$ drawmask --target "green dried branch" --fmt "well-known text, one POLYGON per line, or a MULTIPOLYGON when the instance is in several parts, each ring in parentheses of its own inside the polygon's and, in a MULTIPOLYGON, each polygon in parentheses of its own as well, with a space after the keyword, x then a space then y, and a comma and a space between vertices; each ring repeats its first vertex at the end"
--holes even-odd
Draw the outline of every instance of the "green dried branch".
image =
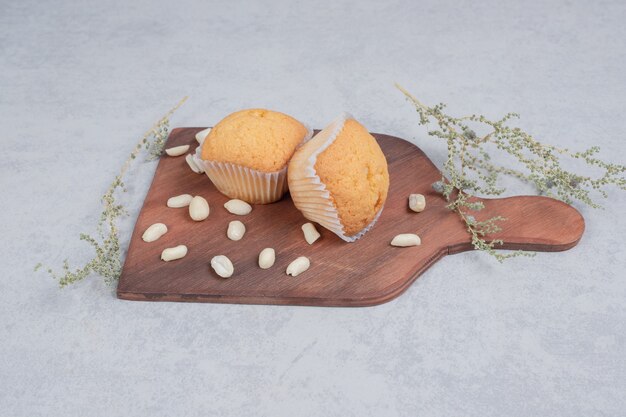
MULTIPOLYGON (((95 257, 81 267, 72 270, 67 259, 63 260, 62 272, 58 273, 49 268, 45 269, 53 278, 58 280, 61 287, 81 281, 92 273, 100 275, 108 285, 117 281, 121 273, 122 265, 122 253, 117 225, 117 219, 128 214, 126 209, 116 201, 116 195, 120 192, 126 192, 124 181, 125 176, 133 161, 145 150, 147 154, 145 159, 150 161, 160 157, 169 133, 169 117, 188 99, 185 97, 170 110, 146 132, 137 144, 104 195, 101 199, 104 206, 97 227, 99 240, 87 234, 80 234, 80 239, 90 244, 95 249, 95 257)), ((44 265, 40 263, 35 267, 35 271, 39 270, 44 265)))
POLYGON ((446 141, 448 153, 442 171, 442 180, 433 184, 433 188, 444 196, 449 203, 448 208, 457 212, 466 225, 475 249, 485 251, 500 261, 510 257, 530 254, 521 250, 505 254, 495 251, 503 242, 499 240, 486 241, 485 236, 493 235, 501 230, 497 223, 506 220, 498 216, 484 221, 477 221, 468 212, 482 210, 482 204, 470 200, 471 195, 499 196, 506 190, 497 185, 500 174, 512 176, 535 186, 538 193, 559 199, 569 204, 578 201, 595 208, 601 207, 593 199, 597 193, 606 199, 607 195, 606 187, 613 186, 626 191, 625 166, 602 161, 596 156, 600 150, 596 145, 582 152, 575 152, 539 142, 520 128, 509 126, 510 120, 520 118, 517 113, 509 113, 497 121, 492 121, 481 115, 453 117, 444 113, 445 105, 441 103, 431 107, 425 105, 396 83, 396 86, 414 106, 419 116, 419 124, 428 128, 428 134, 446 141), (600 175, 596 177, 579 175, 562 167, 562 159, 577 160, 600 171, 600 175), (489 148, 510 156, 517 162, 518 167, 513 168, 495 163, 488 152, 489 148), (476 130, 485 131, 482 135, 477 134, 476 130), (430 129, 431 124, 437 125, 435 129, 430 129))

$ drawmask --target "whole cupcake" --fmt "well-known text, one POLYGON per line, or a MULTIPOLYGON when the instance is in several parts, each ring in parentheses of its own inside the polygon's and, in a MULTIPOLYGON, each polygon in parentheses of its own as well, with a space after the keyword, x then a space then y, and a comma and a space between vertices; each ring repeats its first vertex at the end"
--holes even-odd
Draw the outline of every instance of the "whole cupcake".
POLYGON ((274 202, 280 199, 287 190, 287 165, 296 148, 312 136, 312 131, 303 124, 292 117, 279 112, 262 109, 249 109, 232 113, 214 126, 196 152, 196 162, 202 165, 206 173, 218 190, 229 197, 243 200, 250 203, 263 204, 274 202))
POLYGON ((336 234, 345 241, 352 242, 361 237, 371 228, 380 215, 387 197, 389 182, 389 176, 385 157, 374 137, 349 114, 345 113, 296 151, 289 164, 288 174, 289 190, 295 205, 307 219, 318 223, 336 234))

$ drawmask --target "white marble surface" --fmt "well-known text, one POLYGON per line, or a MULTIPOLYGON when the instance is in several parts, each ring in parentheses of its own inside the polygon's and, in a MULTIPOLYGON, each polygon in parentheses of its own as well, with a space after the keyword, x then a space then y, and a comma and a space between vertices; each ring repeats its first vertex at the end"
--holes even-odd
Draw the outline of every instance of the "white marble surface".
MULTIPOLYGON (((622 1, 406 1, 345 3, 341 1, 243 3, 172 1, 0 1, 0 194, 0 414, 8 416, 429 416, 452 415, 483 416, 623 416, 626 412, 626 259, 624 248, 626 193, 613 192, 603 212, 580 207, 587 220, 587 230, 579 246, 567 252, 514 260, 501 265, 477 253, 455 255, 435 265, 400 298, 378 307, 353 309, 124 302, 96 277, 66 290, 32 267, 40 260, 57 267, 67 255, 74 265, 89 258, 91 249, 77 239, 80 232, 92 232, 100 207, 98 199, 143 131, 185 94, 191 98, 172 120, 175 126, 210 125, 232 110, 258 105, 283 110, 319 128, 344 109, 353 113, 372 130, 412 139, 439 163, 445 151, 417 126, 415 114, 392 84, 397 80, 428 103, 449 102, 452 113, 479 112, 495 117, 511 110, 522 113, 522 125, 542 139, 573 148, 601 145, 604 157, 623 163, 626 92, 626 4, 622 1)), ((127 201, 135 216, 155 165, 145 164, 135 171, 127 201)), ((127 240, 134 220, 131 216, 121 227, 127 240)))

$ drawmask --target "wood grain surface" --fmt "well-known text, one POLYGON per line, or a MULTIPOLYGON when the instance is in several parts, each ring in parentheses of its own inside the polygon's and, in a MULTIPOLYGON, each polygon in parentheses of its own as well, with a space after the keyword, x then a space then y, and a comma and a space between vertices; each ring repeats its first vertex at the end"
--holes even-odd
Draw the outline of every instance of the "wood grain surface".
MULTIPOLYGON (((420 149, 405 140, 382 134, 374 134, 388 160, 391 186, 384 211, 375 227, 356 243, 346 243, 318 225, 322 237, 311 246, 305 242, 300 227, 306 221, 287 196, 275 204, 256 205, 248 216, 234 216, 222 207, 228 198, 217 191, 206 175, 194 174, 187 165, 183 157, 162 157, 136 223, 117 290, 118 298, 131 300, 205 302, 328 306, 369 306, 386 302, 401 294, 434 263, 446 255, 472 249, 468 232, 457 215, 445 208, 446 201, 431 189, 431 184, 440 179, 440 172, 420 149), (191 221, 187 208, 172 209, 166 206, 167 198, 184 193, 204 196, 212 208, 209 218, 201 222, 191 221), (229 280, 218 277, 210 267, 211 257, 222 254, 227 256, 234 262, 235 274, 229 280), (417 233, 422 239, 422 246, 404 248, 391 247, 388 242, 398 233, 417 233), (285 274, 286 266, 298 256, 308 256, 312 262, 309 270, 295 278, 285 274), (153 243, 142 242, 141 236, 147 227, 156 222, 165 223, 170 231, 153 243), (190 250, 184 259, 168 262, 159 260, 162 249, 185 244, 190 250), (242 240, 234 242, 227 239, 226 230, 230 220, 241 220, 248 230, 242 240), (276 249, 276 264, 268 270, 259 269, 257 262, 259 253, 265 246, 276 249), (427 207, 423 213, 414 213, 408 209, 407 198, 412 192, 426 195, 427 207)), ((552 198, 533 196, 518 196, 499 199, 482 199, 487 207, 474 215, 479 220, 499 214, 507 219, 496 237, 505 241, 503 249, 521 249, 535 251, 563 251, 576 245, 584 232, 584 220, 576 209, 552 198)), ((178 128, 171 131, 166 147, 189 144, 192 152, 197 145, 194 135, 203 128, 178 128)))

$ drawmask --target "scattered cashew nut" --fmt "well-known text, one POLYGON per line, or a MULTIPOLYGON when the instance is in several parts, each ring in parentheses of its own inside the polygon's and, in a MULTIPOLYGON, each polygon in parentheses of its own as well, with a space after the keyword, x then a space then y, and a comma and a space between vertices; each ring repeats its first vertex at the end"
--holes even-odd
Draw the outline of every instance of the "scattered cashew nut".
POLYGON ((191 218, 195 221, 200 221, 204 220, 208 217, 210 213, 210 209, 207 200, 200 196, 194 196, 189 205, 189 213, 191 218))
POLYGON ((421 244, 421 240, 419 236, 415 234, 399 234, 394 237, 391 242, 392 246, 402 247, 417 246, 421 244))
POLYGON ((168 155, 173 157, 180 156, 184 154, 188 151, 189 147, 189 145, 180 145, 182 146, 178 146, 166 149, 165 151, 168 155))
POLYGON ((213 268, 217 275, 223 278, 228 278, 232 276, 234 272, 234 267, 232 263, 229 258, 223 255, 219 255, 212 258, 210 262, 211 267, 213 268))
POLYGON ((193 158, 192 154, 187 154, 186 158, 185 159, 187 163, 192 171, 198 174, 202 174, 204 171, 202 167, 197 164, 196 163, 193 158))
POLYGON ((148 227, 142 235, 142 239, 146 242, 152 242, 157 240, 167 232, 168 230, 166 225, 162 223, 155 223, 148 227))
POLYGON ((409 197, 409 207, 412 211, 417 212, 422 212, 425 208, 426 204, 425 197, 421 194, 410 194, 409 197))
POLYGON ((187 254, 188 250, 185 245, 180 245, 171 248, 167 248, 163 250, 161 255, 161 259, 166 262, 183 258, 187 254))
POLYGON ((312 223, 309 222, 302 225, 301 227, 304 234, 304 237, 308 244, 312 244, 320 238, 320 234, 312 223))
POLYGON ((286 270, 286 274, 295 277, 299 275, 309 269, 310 265, 310 260, 306 257, 302 256, 297 258, 289 264, 286 270))
POLYGON ((275 261, 275 250, 272 248, 265 248, 260 252, 258 261, 260 269, 268 269, 274 265, 275 261))
POLYGON ((240 221, 236 220, 230 222, 227 230, 227 236, 230 240, 237 241, 243 238, 246 231, 245 225, 240 221))
POLYGON ((188 206, 191 202, 193 198, 194 197, 188 194, 183 194, 178 196, 172 197, 167 200, 167 206, 171 208, 180 208, 188 206))
POLYGON ((201 146, 210 132, 212 128, 208 128, 196 133, 195 137, 197 141, 201 146))
POLYGON ((232 214, 239 215, 245 215, 249 214, 252 210, 252 206, 246 202, 242 200, 236 199, 232 199, 227 202, 224 205, 227 211, 228 211, 232 214))

